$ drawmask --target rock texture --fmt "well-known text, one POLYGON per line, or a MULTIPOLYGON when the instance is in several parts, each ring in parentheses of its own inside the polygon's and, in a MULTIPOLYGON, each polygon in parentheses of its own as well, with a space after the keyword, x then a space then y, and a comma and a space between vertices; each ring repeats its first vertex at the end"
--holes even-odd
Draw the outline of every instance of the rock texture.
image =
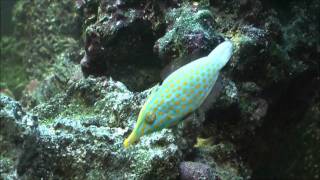
POLYGON ((165 130, 142 139, 142 143, 130 149, 124 149, 122 145, 124 138, 128 135, 130 127, 126 124, 133 124, 140 104, 145 97, 146 93, 136 96, 127 90, 123 84, 105 80, 102 87, 106 88, 104 97, 94 104, 100 115, 89 111, 85 114, 84 109, 90 103, 78 96, 80 92, 89 93, 85 87, 90 83, 100 84, 94 80, 87 80, 76 85, 74 89, 69 91, 68 95, 58 95, 49 102, 38 106, 30 113, 26 114, 21 108, 20 104, 10 98, 1 95, 1 132, 2 141, 1 146, 2 156, 7 157, 2 162, 2 177, 36 178, 40 177, 45 178, 113 179, 117 178, 124 179, 148 179, 160 174, 169 179, 178 176, 178 163, 184 155, 178 148, 180 137, 175 137, 171 130, 165 130))
POLYGON ((218 179, 218 178, 212 175, 214 174, 210 166, 204 164, 193 162, 181 162, 179 166, 180 175, 180 179, 183 180, 194 180, 198 179, 207 180, 211 180, 218 179))

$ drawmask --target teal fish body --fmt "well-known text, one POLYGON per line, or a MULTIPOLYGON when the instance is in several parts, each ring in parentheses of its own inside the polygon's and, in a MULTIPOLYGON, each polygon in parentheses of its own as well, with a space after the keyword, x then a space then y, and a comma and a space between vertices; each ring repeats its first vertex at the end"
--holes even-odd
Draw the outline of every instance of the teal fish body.
POLYGON ((166 128, 176 125, 188 115, 200 107, 211 91, 218 77, 220 71, 230 59, 233 49, 232 43, 229 41, 225 41, 216 47, 208 56, 200 58, 185 65, 175 71, 166 78, 158 89, 149 96, 139 114, 138 120, 133 131, 130 135, 124 142, 124 146, 127 147, 137 141, 141 136, 166 128))

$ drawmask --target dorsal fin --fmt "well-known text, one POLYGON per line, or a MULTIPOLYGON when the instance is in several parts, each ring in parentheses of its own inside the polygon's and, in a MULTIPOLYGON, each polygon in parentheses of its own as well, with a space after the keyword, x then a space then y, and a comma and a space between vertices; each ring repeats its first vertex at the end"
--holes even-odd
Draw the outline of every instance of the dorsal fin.
MULTIPOLYGON (((192 61, 190 60, 184 60, 183 58, 180 58, 176 59, 171 62, 165 66, 161 72, 160 77, 162 81, 166 79, 169 75, 181 67, 189 63, 190 62, 192 61)), ((162 82, 161 83, 162 85, 162 82)))
MULTIPOLYGON (((202 54, 204 53, 199 54, 201 53, 198 52, 194 52, 186 57, 181 57, 173 60, 168 64, 164 67, 160 74, 161 79, 162 81, 167 77, 173 72, 180 68, 181 67, 195 60, 196 60, 201 57, 206 56, 202 54)), ((163 82, 159 83, 162 84, 162 83, 163 82)))
POLYGON ((149 102, 156 94, 159 89, 159 83, 155 85, 149 94, 147 98, 146 102, 149 102))
MULTIPOLYGON (((232 55, 233 51, 233 45, 231 41, 227 40, 222 43, 218 45, 215 49, 211 51, 207 57, 213 59, 217 65, 217 69, 219 70, 223 68, 229 60, 232 55)), ((181 57, 171 61, 171 62, 164 67, 160 74, 161 81, 160 84, 161 85, 163 80, 167 77, 173 72, 183 66, 201 57, 206 57, 201 53, 197 51, 196 51, 186 57, 181 57)))
POLYGON ((161 80, 160 84, 162 84, 162 83, 166 78, 167 77, 173 72, 182 66, 184 65, 180 65, 176 63, 178 62, 175 60, 174 60, 168 64, 161 70, 160 75, 161 80))

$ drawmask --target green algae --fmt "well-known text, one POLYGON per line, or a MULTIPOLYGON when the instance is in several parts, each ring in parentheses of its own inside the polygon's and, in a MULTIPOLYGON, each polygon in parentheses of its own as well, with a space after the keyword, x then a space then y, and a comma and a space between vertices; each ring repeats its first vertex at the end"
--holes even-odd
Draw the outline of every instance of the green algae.
POLYGON ((70 77, 70 74, 62 73, 62 69, 71 71, 75 68, 64 67, 66 63, 60 63, 63 59, 56 56, 58 55, 69 53, 71 61, 75 61, 81 59, 73 52, 78 52, 78 40, 80 31, 78 30, 79 16, 76 11, 72 2, 68 1, 51 2, 39 0, 35 1, 26 0, 17 2, 13 11, 14 30, 13 37, 2 37, 1 40, 1 68, 1 91, 7 94, 12 94, 18 99, 22 98, 29 102, 24 102, 24 104, 37 104, 42 102, 63 89, 63 83, 53 85, 52 82, 48 89, 48 84, 42 83, 42 79, 47 79, 54 74, 61 80, 62 74, 66 77, 70 77), (45 85, 33 92, 23 91, 30 80, 40 82, 45 85))
POLYGON ((48 124, 46 125, 53 123, 56 119, 61 117, 68 118, 76 120, 80 120, 87 118, 95 118, 100 117, 97 115, 97 111, 95 111, 93 106, 92 106, 86 103, 84 99, 79 96, 69 97, 62 95, 57 95, 50 100, 49 103, 35 107, 34 112, 39 115, 40 118, 39 123, 42 124, 48 124))
MULTIPOLYGON (((211 22, 213 18, 213 14, 209 10, 205 9, 201 9, 196 12, 188 5, 186 4, 178 9, 173 9, 166 14, 165 21, 170 24, 169 29, 164 36, 158 39, 159 49, 160 56, 163 56, 164 53, 170 49, 174 52, 175 56, 172 58, 178 58, 185 57, 188 53, 188 49, 186 49, 185 40, 183 40, 187 35, 191 37, 198 33, 203 33, 206 39, 210 39, 216 36, 212 26, 205 25, 207 20, 211 22)), ((208 49, 213 47, 209 46, 208 49)))
MULTIPOLYGON (((84 100, 79 97, 75 98, 72 98, 71 101, 64 104, 60 104, 61 107, 57 110, 54 108, 47 110, 49 111, 56 112, 54 113, 43 117, 47 117, 39 120, 39 123, 44 125, 48 125, 54 123, 57 119, 62 118, 67 118, 72 119, 76 121, 81 121, 87 119, 96 119, 100 117, 97 111, 95 111, 94 107, 91 106, 87 104, 84 100)), ((54 106, 58 106, 57 104, 54 106)))
POLYGON ((24 65, 29 77, 40 80, 45 78, 52 64, 55 60, 55 56, 71 46, 75 43, 75 39, 79 38, 80 33, 78 29, 79 17, 73 4, 69 1, 65 1, 54 2, 38 0, 35 1, 28 0, 24 1, 18 1, 15 6, 13 13, 13 20, 15 24, 15 29, 14 34, 19 37, 25 42, 23 54, 23 65, 24 65))
POLYGON ((54 118, 49 118, 47 119, 43 119, 39 121, 39 124, 42 125, 49 125, 53 123, 54 123, 55 118, 54 120, 54 118))
POLYGON ((13 96, 17 98, 20 98, 22 94, 21 93, 28 81, 28 79, 25 66, 23 63, 23 58, 24 58, 23 54, 23 50, 24 42, 19 42, 16 38, 12 37, 3 37, 1 39, 0 46, 1 52, 0 57, 1 55, 0 65, 1 69, 0 74, 0 78, 1 90, 2 92, 5 88, 6 89, 10 92, 11 90, 13 96))

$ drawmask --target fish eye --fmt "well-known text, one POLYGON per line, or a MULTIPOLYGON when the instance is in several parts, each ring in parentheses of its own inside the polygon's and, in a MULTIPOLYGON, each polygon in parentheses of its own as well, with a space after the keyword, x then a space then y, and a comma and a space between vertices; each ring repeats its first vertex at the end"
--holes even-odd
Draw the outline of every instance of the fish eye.
POLYGON ((149 124, 153 124, 153 122, 154 122, 156 118, 156 114, 154 113, 150 112, 146 114, 145 121, 149 124))

